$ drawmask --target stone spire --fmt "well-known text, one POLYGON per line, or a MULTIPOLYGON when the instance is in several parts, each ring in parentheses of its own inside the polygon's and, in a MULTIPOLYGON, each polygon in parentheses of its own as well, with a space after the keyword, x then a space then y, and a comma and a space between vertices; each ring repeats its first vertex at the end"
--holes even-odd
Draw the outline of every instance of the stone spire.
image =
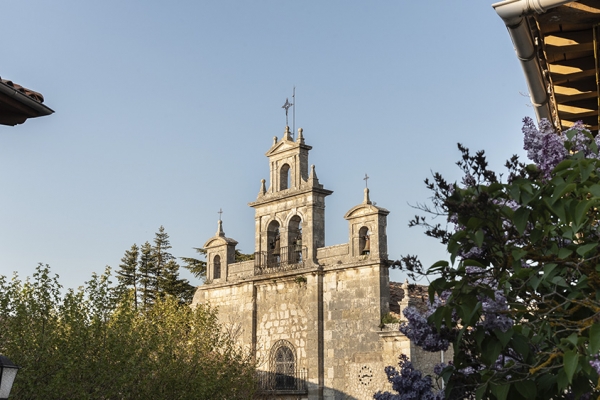
POLYGON ((369 196, 369 192, 370 192, 368 188, 365 188, 364 191, 364 197, 363 204, 372 204, 372 203, 369 196))
POLYGON ((265 179, 261 179, 261 187, 259 192, 259 196, 261 196, 265 195, 266 191, 266 181, 265 179))
POLYGON ((281 139, 287 141, 292 141, 291 132, 289 126, 286 126, 283 138, 281 139))
POLYGON ((216 233, 216 236, 221 237, 225 237, 225 234, 223 230, 222 224, 222 220, 220 219, 219 218, 218 225, 218 229, 216 233))
POLYGON ((305 143, 303 135, 303 130, 302 128, 298 128, 297 144, 298 143, 303 144, 305 143))

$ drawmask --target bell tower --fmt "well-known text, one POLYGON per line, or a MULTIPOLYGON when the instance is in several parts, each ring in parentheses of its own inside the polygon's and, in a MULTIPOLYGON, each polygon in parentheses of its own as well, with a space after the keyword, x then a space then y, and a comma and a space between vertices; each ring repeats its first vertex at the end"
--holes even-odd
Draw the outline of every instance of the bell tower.
POLYGON ((316 249, 325 246, 325 197, 334 192, 323 188, 319 182, 313 165, 309 169, 308 152, 313 148, 305 144, 302 127, 298 129, 298 135, 295 141, 291 137, 290 128, 286 126, 283 137, 279 140, 275 136, 272 145, 266 154, 269 160, 270 176, 268 189, 264 178, 261 182, 261 186, 257 199, 248 205, 255 209, 255 251, 261 265, 278 266, 303 262, 316 262, 316 249))

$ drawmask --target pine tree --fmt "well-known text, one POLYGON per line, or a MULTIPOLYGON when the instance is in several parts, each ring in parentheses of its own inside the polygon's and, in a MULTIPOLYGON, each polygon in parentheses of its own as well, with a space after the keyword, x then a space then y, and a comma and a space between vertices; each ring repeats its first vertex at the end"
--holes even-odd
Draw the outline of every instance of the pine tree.
POLYGON ((120 268, 117 272, 117 277, 119 281, 119 288, 125 290, 133 290, 134 304, 136 310, 138 307, 138 286, 140 278, 138 267, 139 249, 137 245, 133 244, 130 249, 125 252, 124 256, 121 260, 120 268))
POLYGON ((141 296, 142 305, 146 309, 153 304, 156 298, 157 287, 156 270, 156 264, 153 252, 153 248, 149 242, 145 242, 142 246, 139 264, 139 273, 140 277, 139 282, 139 288, 141 296))
MULTIPOLYGON (((185 263, 184 268, 188 269, 196 278, 203 280, 206 278, 206 269, 207 263, 205 261, 190 257, 180 257, 185 263)), ((204 257, 206 257, 206 250, 202 248, 194 248, 195 251, 204 257)))
POLYGON ((153 257, 155 261, 155 274, 157 285, 157 294, 164 292, 163 282, 165 282, 164 276, 166 273, 166 267, 169 262, 175 258, 172 254, 167 251, 172 248, 171 247, 168 234, 165 231, 164 227, 161 225, 158 232, 155 234, 154 243, 152 250, 153 257))
POLYGON ((165 231, 164 227, 160 226, 159 231, 155 234, 153 250, 153 255, 155 262, 157 289, 155 295, 158 296, 170 295, 176 298, 183 303, 189 303, 192 299, 195 288, 185 279, 179 278, 179 264, 175 261, 175 257, 168 251, 171 247, 168 234, 165 231))
POLYGON ((175 260, 169 260, 166 265, 161 278, 162 282, 161 286, 164 294, 170 295, 178 299, 179 303, 190 303, 192 299, 195 289, 195 287, 190 284, 188 280, 179 277, 179 269, 180 267, 175 260))

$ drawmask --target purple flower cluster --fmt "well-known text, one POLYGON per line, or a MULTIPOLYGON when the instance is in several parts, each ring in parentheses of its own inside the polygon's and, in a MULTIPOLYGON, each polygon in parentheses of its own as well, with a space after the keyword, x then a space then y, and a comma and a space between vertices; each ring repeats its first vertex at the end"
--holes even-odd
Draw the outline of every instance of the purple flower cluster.
POLYGON ((514 322, 507 313, 508 309, 509 309, 506 297, 501 289, 494 292, 494 299, 484 296, 480 296, 480 301, 482 301, 483 319, 483 327, 488 330, 498 329, 503 332, 508 331, 513 326, 514 322))
POLYGON ((568 153, 564 145, 564 137, 560 135, 556 134, 551 123, 547 119, 542 119, 539 126, 539 131, 535 126, 533 120, 526 116, 523 120, 524 148, 527 152, 527 156, 538 166, 546 178, 549 178, 552 170, 562 161, 567 157, 568 153))
POLYGON ((406 355, 401 354, 399 358, 399 372, 395 367, 387 366, 385 370, 388 380, 392 385, 393 390, 398 394, 394 394, 387 392, 379 392, 374 395, 374 400, 444 400, 444 395, 443 391, 433 391, 432 378, 429 376, 423 376, 419 370, 415 370, 412 364, 406 355))
POLYGON ((451 292, 445 292, 440 296, 436 296, 432 304, 429 304, 427 311, 423 312, 419 311, 416 307, 410 306, 404 309, 403 313, 407 320, 401 323, 399 330, 409 338, 412 342, 421 347, 426 351, 432 352, 437 351, 447 350, 449 346, 449 330, 444 325, 440 332, 431 324, 427 321, 428 317, 434 313, 441 305, 445 304, 447 298, 451 292))
POLYGON ((594 368, 596 372, 600 375, 600 361, 598 357, 600 355, 596 355, 594 359, 589 361, 589 364, 594 368))
POLYGON ((531 118, 525 117, 523 120, 524 148, 527 152, 528 158, 534 162, 542 172, 545 178, 550 178, 551 171, 572 152, 584 152, 585 158, 599 158, 597 151, 593 150, 590 145, 592 140, 600 148, 600 135, 597 135, 595 139, 592 139, 591 132, 585 127, 581 121, 576 122, 571 128, 561 134, 555 132, 551 123, 546 119, 541 119, 538 130, 531 118), (567 138, 572 134, 571 139, 567 138))
POLYGON ((423 314, 413 306, 408 306, 403 312, 404 316, 407 318, 408 322, 402 322, 399 329, 404 334, 415 344, 430 352, 436 351, 447 350, 449 346, 448 340, 444 338, 437 332, 436 328, 427 321, 428 316, 432 313, 423 314))
POLYGON ((448 365, 448 364, 442 362, 435 365, 433 371, 435 375, 440 376, 442 372, 448 365))
MULTIPOLYGON (((503 291, 499 289, 494 291, 494 299, 484 295, 477 295, 482 304, 483 318, 480 323, 486 330, 490 330, 498 329, 505 332, 513 326, 514 322, 507 313, 509 309, 507 299, 503 291)), ((488 287, 492 287, 497 286, 497 282, 492 278, 486 275, 486 269, 474 266, 468 266, 464 269, 468 275, 476 276, 475 284, 481 284, 488 287)))

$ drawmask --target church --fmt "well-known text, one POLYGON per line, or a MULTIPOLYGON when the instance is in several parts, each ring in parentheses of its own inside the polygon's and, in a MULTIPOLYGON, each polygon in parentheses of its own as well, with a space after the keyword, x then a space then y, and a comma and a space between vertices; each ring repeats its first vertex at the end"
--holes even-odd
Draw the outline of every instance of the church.
POLYGON ((356 198, 361 202, 346 212, 344 217, 348 225, 348 242, 325 247, 325 198, 334 193, 319 182, 314 165, 309 165, 309 151, 313 148, 307 145, 301 127, 295 139, 287 126, 282 138, 275 137, 271 147, 266 154, 270 168, 269 183, 263 178, 256 200, 248 204, 255 210, 255 248, 253 260, 235 262, 236 240, 225 236, 221 219, 216 234, 204 244, 207 260, 207 279, 195 292, 193 304, 208 303, 218 308, 220 322, 237 333, 237 341, 257 357, 260 392, 268 398, 287 399, 371 399, 377 390, 391 390, 384 371, 385 366, 396 365, 400 352, 408 355, 417 367, 430 371, 435 364, 443 360, 444 354, 423 352, 398 331, 398 323, 388 323, 390 313, 399 317, 402 309, 411 304, 424 305, 427 300, 425 291, 418 287, 409 289, 407 284, 402 285, 389 282, 386 224, 389 211, 372 203, 368 188, 356 198))

